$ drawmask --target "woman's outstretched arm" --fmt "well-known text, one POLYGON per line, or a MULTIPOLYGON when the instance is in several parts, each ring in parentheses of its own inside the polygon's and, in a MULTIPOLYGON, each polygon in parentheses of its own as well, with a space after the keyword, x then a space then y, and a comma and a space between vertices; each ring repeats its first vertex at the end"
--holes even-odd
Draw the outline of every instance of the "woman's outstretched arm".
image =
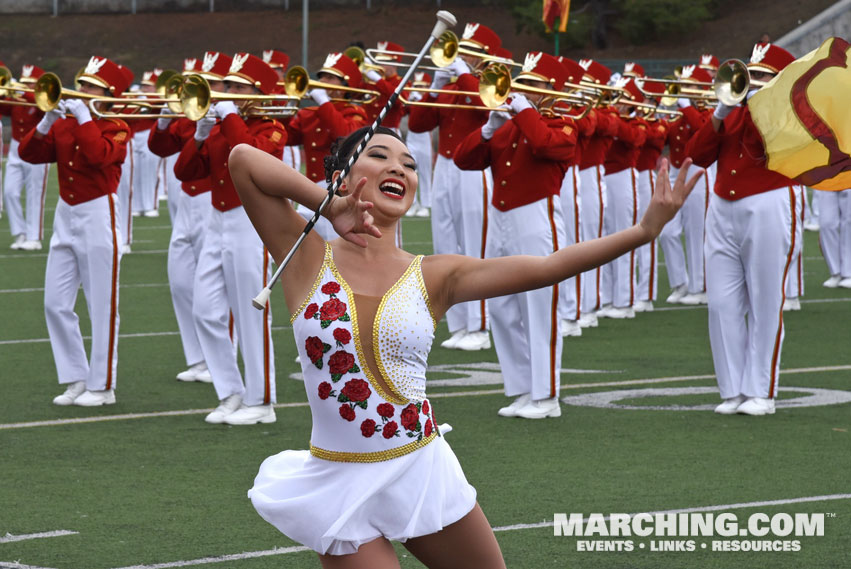
POLYGON ((617 233, 601 238, 583 242, 564 248, 548 256, 513 256, 480 260, 461 256, 449 256, 433 259, 444 286, 434 296, 436 301, 444 306, 435 307, 436 311, 447 308, 456 303, 516 293, 549 286, 606 263, 656 238, 664 226, 678 211, 696 183, 700 174, 696 174, 687 181, 686 174, 691 161, 684 163, 672 189, 669 181, 667 160, 663 159, 651 202, 640 223, 617 233))

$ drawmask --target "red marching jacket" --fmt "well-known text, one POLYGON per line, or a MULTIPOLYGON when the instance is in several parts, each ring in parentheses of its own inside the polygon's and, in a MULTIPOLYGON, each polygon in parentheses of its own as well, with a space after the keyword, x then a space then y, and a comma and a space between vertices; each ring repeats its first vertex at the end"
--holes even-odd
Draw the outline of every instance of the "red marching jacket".
MULTIPOLYGON (((489 116, 489 111, 485 109, 479 96, 443 94, 436 95, 431 94, 423 101, 444 104, 483 106, 483 110, 460 109, 419 106, 414 106, 410 108, 408 127, 412 132, 429 132, 435 128, 439 127, 439 138, 438 151, 441 156, 452 159, 456 148, 466 136, 486 123, 489 116)), ((445 86, 447 90, 478 92, 479 88, 479 79, 468 72, 460 76, 456 82, 445 86)))
POLYGON ((242 205, 229 174, 227 163, 230 152, 237 144, 245 143, 282 159, 287 137, 284 127, 277 120, 262 118, 250 118, 244 121, 238 114, 230 114, 214 127, 209 136, 198 149, 194 138, 189 139, 184 146, 175 165, 175 173, 178 179, 185 181, 194 180, 209 176, 213 185, 211 198, 213 207, 221 211, 227 211, 242 205))
MULTIPOLYGON (((149 149, 155 154, 162 157, 168 157, 181 151, 187 141, 194 139, 196 123, 185 117, 171 120, 167 129, 161 130, 154 126, 150 132, 148 142, 149 149)), ((182 181, 181 186, 183 191, 192 196, 212 190, 212 183, 208 176, 196 180, 182 181)))
MULTIPOLYGON (((367 115, 367 120, 370 124, 374 122, 401 81, 401 77, 395 75, 388 78, 382 78, 374 84, 367 84, 363 87, 377 91, 381 94, 372 103, 362 105, 367 115)), ((382 121, 382 126, 398 129, 405 111, 405 107, 397 100, 387 113, 382 121)))
POLYGON ((75 118, 64 118, 56 121, 46 136, 39 138, 35 129, 30 130, 20 143, 19 154, 22 159, 31 163, 57 163, 60 198, 71 206, 89 201, 116 191, 118 186, 130 136, 130 128, 124 121, 115 119, 93 119, 80 126, 75 118))
POLYGON ((677 168, 681 167, 684 159, 687 157, 686 150, 686 146, 688 142, 697 130, 706 122, 710 119, 712 111, 699 111, 694 106, 689 106, 681 109, 683 115, 670 123, 667 140, 669 148, 671 165, 677 168))
POLYGON ((367 124, 365 111, 358 105, 340 102, 327 102, 317 107, 302 108, 285 126, 289 145, 300 145, 304 146, 306 175, 312 181, 317 183, 325 181, 324 157, 330 153, 331 146, 337 139, 345 136, 367 124))
POLYGON ((715 132, 711 121, 707 121, 695 134, 688 143, 686 151, 698 166, 708 167, 714 162, 718 162, 714 193, 727 200, 736 200, 768 191, 797 184, 795 181, 765 167, 766 159, 762 140, 751 118, 748 107, 736 107, 724 120, 719 131, 715 132))
POLYGON ((559 193, 565 173, 575 155, 577 140, 577 132, 572 120, 558 117, 543 117, 534 109, 525 109, 496 131, 490 140, 482 140, 481 127, 468 134, 455 151, 454 161, 459 168, 466 170, 482 170, 490 166, 493 174, 494 184, 492 203, 499 211, 507 211, 559 193))
POLYGON ((667 123, 662 120, 657 120, 652 122, 648 122, 647 129, 647 138, 639 153, 636 163, 636 170, 640 172, 650 170, 655 170, 665 145, 669 128, 667 123))
POLYGON ((596 109, 593 112, 596 119, 595 132, 584 140, 580 137, 580 143, 582 147, 579 166, 581 170, 603 164, 617 134, 620 123, 616 110, 596 109))
POLYGON ((641 149, 646 139, 647 133, 647 123, 641 119, 626 119, 620 118, 616 137, 605 159, 605 169, 607 175, 619 172, 635 166, 641 149))
MULTIPOLYGON (((0 104, 0 115, 10 116, 12 131, 11 135, 12 139, 19 142, 23 140, 24 136, 39 123, 44 114, 41 110, 35 107, 17 106, 0 104)), ((29 103, 34 103, 34 97, 32 93, 24 93, 22 98, 29 103)))

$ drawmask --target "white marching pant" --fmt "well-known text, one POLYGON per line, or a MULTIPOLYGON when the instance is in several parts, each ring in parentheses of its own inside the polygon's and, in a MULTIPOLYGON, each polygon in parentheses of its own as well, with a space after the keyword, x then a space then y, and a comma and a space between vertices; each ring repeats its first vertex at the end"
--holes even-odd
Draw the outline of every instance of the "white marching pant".
POLYGON ((197 264, 193 295, 193 315, 204 358, 211 374, 217 395, 220 400, 234 394, 240 394, 245 405, 252 406, 276 402, 274 361, 271 333, 271 313, 268 302, 264 310, 254 309, 252 299, 267 283, 270 276, 270 258, 242 206, 224 212, 212 208, 202 250, 197 264), (233 315, 245 370, 244 385, 230 339, 224 332, 228 326, 228 308, 233 315))
MULTIPOLYGON (((800 240, 800 245, 795 252, 787 276, 785 294, 786 298, 798 298, 804 296, 804 273, 803 266, 804 242, 803 233, 800 240)), ((793 186, 797 200, 801 205, 800 212, 797 222, 797 226, 803 231, 803 226, 810 213, 807 207, 806 194, 806 189, 803 185, 793 186)))
MULTIPOLYGON (((688 293, 702 293, 705 289, 704 237, 706 210, 714 184, 713 165, 699 180, 680 210, 664 227, 659 237, 659 241, 664 255, 669 284, 671 289, 687 284, 688 293), (682 240, 685 236, 685 252, 684 254, 682 240)), ((671 167, 669 179, 674 180, 678 174, 679 169, 671 167)), ((688 173, 690 178, 700 168, 692 165, 688 173)))
POLYGON ((85 380, 87 390, 97 391, 114 389, 116 380, 119 319, 118 309, 119 289, 120 242, 117 233, 117 210, 114 193, 72 206, 60 199, 57 204, 45 275, 45 316, 48 331, 60 385, 85 380), (91 357, 87 357, 77 315, 74 311, 78 290, 82 286, 91 323, 91 357))
MULTIPOLYGON (((487 240, 487 218, 490 190, 493 182, 490 168, 483 171, 465 171, 458 168, 450 157, 438 156, 434 171, 432 189, 432 213, 431 217, 432 235, 435 254, 460 254, 483 259, 487 240)), ((469 332, 488 329, 487 310, 485 301, 458 303, 448 310, 446 315, 449 332, 464 330, 469 332)))
POLYGON ((133 211, 139 212, 155 210, 158 208, 158 192, 160 188, 160 157, 152 153, 148 147, 149 130, 144 130, 134 133, 133 138, 134 167, 133 172, 133 193, 131 205, 133 211))
POLYGON ((22 234, 30 241, 41 241, 43 237, 44 208, 49 168, 49 164, 32 164, 20 159, 18 152, 19 142, 13 139, 9 146, 9 151, 6 162, 5 177, 1 180, 2 184, 6 210, 9 220, 10 232, 13 237, 22 234), (20 198, 25 187, 25 196, 26 208, 24 212, 20 198))
MULTIPOLYGON (((603 222, 608 199, 603 166, 597 165, 579 171, 580 182, 579 186, 582 209, 580 219, 581 228, 580 235, 582 241, 595 239, 603 236, 603 222)), ((602 268, 598 267, 582 274, 581 278, 583 290, 581 296, 581 313, 593 313, 602 306, 601 297, 601 288, 602 268)))
POLYGON ((119 184, 117 188, 119 240, 122 245, 128 245, 132 243, 132 232, 133 222, 132 213, 133 189, 134 167, 134 154, 133 150, 134 140, 132 137, 128 140, 126 156, 122 166, 119 184))
POLYGON ((170 221, 173 227, 178 214, 179 205, 183 200, 183 196, 182 183, 177 178, 174 172, 174 168, 179 154, 176 153, 161 160, 160 171, 160 179, 165 181, 162 186, 166 193, 170 221))
MULTIPOLYGON (((533 400, 557 397, 559 393, 562 340, 559 330, 559 285, 552 286, 517 294, 488 299, 492 336, 503 376, 506 395, 510 397, 530 393, 533 400)), ((561 248, 565 238, 560 196, 550 197, 504 212, 491 208, 491 228, 487 245, 487 257, 515 255, 548 255, 561 248)))
MULTIPOLYGON (((583 217, 581 195, 581 181, 579 175, 578 167, 574 165, 568 168, 563 179, 560 191, 560 196, 565 238, 559 242, 562 248, 581 242, 581 221, 583 217)), ((577 275, 560 283, 561 302, 560 307, 560 317, 569 320, 579 320, 581 315, 582 281, 582 275, 577 275)))
POLYGON ((288 145, 284 147, 282 161, 297 171, 300 171, 301 165, 301 148, 297 145, 288 145))
POLYGON ((728 202, 713 193, 707 214, 705 248, 709 333, 715 371, 721 398, 726 399, 741 395, 748 397, 773 398, 776 394, 784 332, 782 310, 784 299, 785 280, 790 272, 794 255, 800 250, 802 234, 800 219, 802 205, 797 191, 790 186, 728 202))
MULTIPOLYGON (((654 301, 657 295, 658 277, 658 269, 657 240, 655 239, 649 243, 639 247, 636 251, 637 264, 636 277, 636 299, 642 301, 654 301)), ((636 217, 639 221, 649 206, 654 190, 656 174, 653 169, 638 172, 638 209, 636 217)))
POLYGON ((819 241, 823 256, 827 265, 830 275, 839 275, 844 278, 851 277, 851 189, 836 192, 813 190, 813 208, 817 202, 820 209, 818 219, 820 226, 819 241))
MULTIPOLYGON (((205 360, 198 337, 195 320, 193 316, 194 286, 197 265, 203 246, 205 233, 212 208, 210 196, 208 191, 193 197, 180 190, 180 202, 177 208, 177 215, 172 222, 172 231, 168 251, 167 270, 172 300, 187 366, 193 365, 205 360)), ((228 314, 227 304, 215 308, 223 312, 216 320, 227 322, 228 314)), ((216 335, 227 334, 227 323, 222 330, 216 335)))
POLYGON ((433 171, 432 167, 433 159, 433 149, 431 132, 423 132, 419 133, 408 130, 406 138, 406 144, 417 165, 418 181, 418 187, 416 201, 421 207, 431 208, 432 204, 432 179, 433 171))
MULTIPOLYGON (((634 168, 628 168, 613 174, 606 174, 606 184, 608 200, 604 216, 604 235, 610 235, 630 227, 637 222, 637 189, 636 172, 634 168)), ((633 250, 602 266, 601 291, 601 300, 603 304, 611 304, 617 308, 626 308, 632 306, 635 301, 635 251, 633 250)))

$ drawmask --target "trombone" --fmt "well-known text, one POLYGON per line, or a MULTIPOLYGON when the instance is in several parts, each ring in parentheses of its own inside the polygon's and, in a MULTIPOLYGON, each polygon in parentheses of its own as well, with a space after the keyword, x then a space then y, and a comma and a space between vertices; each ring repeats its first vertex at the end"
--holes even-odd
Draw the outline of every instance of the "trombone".
POLYGON ((383 66, 375 63, 373 58, 368 58, 371 60, 367 62, 367 57, 364 50, 357 46, 349 46, 344 52, 344 54, 355 62, 362 74, 365 74, 369 71, 375 71, 384 77, 385 73, 383 66))
POLYGON ((252 110, 243 109, 243 113, 253 116, 271 117, 276 116, 290 116, 297 112, 299 108, 285 105, 298 98, 288 95, 281 94, 263 95, 225 93, 212 91, 208 81, 200 75, 195 74, 184 77, 178 97, 182 110, 186 117, 193 121, 197 121, 206 115, 214 102, 225 100, 249 104, 253 102, 266 103, 286 103, 282 105, 262 106, 252 110))
MULTIPOLYGON (((472 56, 481 59, 487 63, 500 63, 507 66, 522 67, 522 64, 506 58, 490 55, 460 47, 457 35, 452 30, 446 30, 432 45, 430 49, 430 58, 435 66, 426 66, 420 65, 417 69, 436 70, 445 67, 452 63, 458 55, 472 56)), ((374 63, 376 54, 389 55, 394 55, 411 58, 415 58, 417 54, 372 48, 366 50, 366 54, 374 63)), ((408 68, 410 64, 396 61, 395 66, 408 68)))
POLYGON ((0 98, 0 104, 15 106, 20 106, 35 107, 35 103, 29 102, 18 96, 18 93, 32 93, 33 89, 25 84, 13 80, 11 71, 6 66, 0 66, 0 97, 8 97, 6 98, 0 98), (3 90, 6 94, 2 94, 3 90))
POLYGON ((287 94, 287 98, 294 100, 299 100, 305 96, 309 90, 313 88, 329 90, 343 91, 349 93, 357 93, 366 96, 358 100, 342 99, 331 99, 332 101, 353 102, 360 104, 368 104, 373 102, 381 95, 378 91, 366 89, 362 89, 346 86, 327 83, 310 79, 308 72, 304 67, 298 66, 293 66, 285 73, 284 84, 285 90, 287 94))

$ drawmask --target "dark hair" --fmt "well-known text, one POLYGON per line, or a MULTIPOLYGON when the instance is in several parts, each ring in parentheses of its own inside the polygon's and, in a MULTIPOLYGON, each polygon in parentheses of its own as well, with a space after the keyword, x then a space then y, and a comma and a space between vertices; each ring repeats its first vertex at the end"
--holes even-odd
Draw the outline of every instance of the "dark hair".
MULTIPOLYGON (((331 146, 329 155, 324 158, 324 166, 326 182, 330 184, 333 178, 333 173, 338 170, 342 170, 344 166, 355 151, 358 145, 364 138, 370 127, 361 127, 344 138, 338 138, 331 146)), ((374 135, 382 134, 391 136, 404 143, 400 135, 394 130, 380 125, 374 132, 374 135)))

